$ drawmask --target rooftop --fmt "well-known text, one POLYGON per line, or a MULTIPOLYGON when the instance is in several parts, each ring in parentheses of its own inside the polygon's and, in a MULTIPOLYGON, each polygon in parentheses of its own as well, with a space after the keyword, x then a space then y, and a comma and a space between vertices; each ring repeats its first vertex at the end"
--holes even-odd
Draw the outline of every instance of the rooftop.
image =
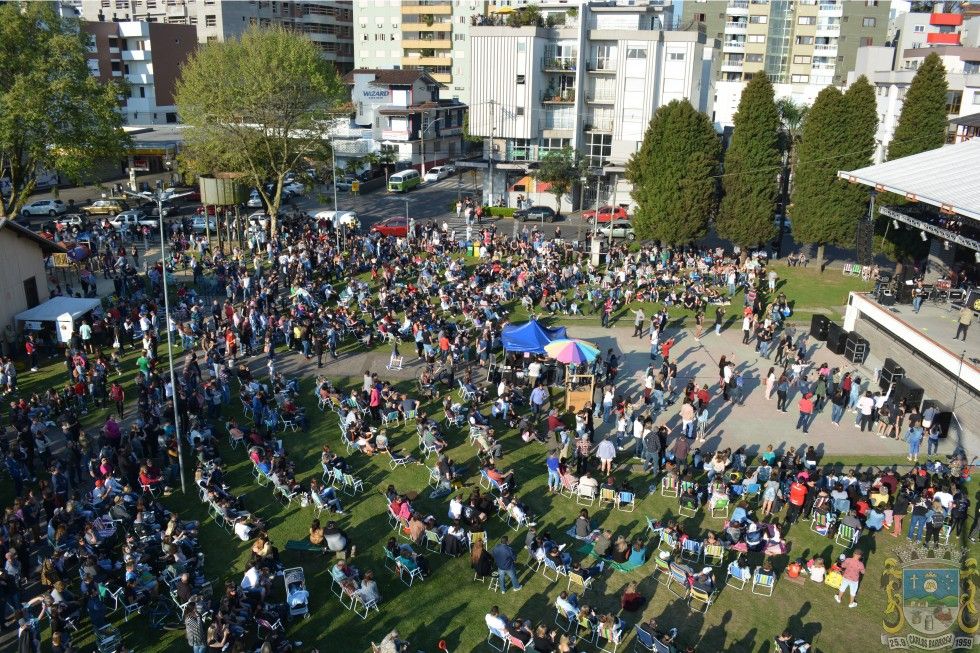
POLYGON ((421 79, 429 84, 445 87, 423 70, 409 69, 355 69, 343 77, 346 84, 353 84, 355 75, 373 74, 375 78, 371 85, 382 86, 408 86, 421 79))
POLYGON ((980 168, 980 138, 966 141, 895 160, 851 171, 838 171, 838 176, 846 180, 906 196, 915 201, 921 202, 980 221, 980 177, 977 173, 980 168))

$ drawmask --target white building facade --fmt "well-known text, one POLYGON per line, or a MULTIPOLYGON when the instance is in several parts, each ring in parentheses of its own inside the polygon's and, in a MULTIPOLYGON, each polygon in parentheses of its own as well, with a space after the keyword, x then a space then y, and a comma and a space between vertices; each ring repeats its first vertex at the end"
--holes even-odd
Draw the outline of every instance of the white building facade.
MULTIPOLYGON (((591 204, 595 195, 595 176, 601 177, 598 192, 603 201, 611 201, 615 191, 617 204, 631 204, 628 185, 623 179, 624 165, 640 145, 649 122, 658 107, 675 99, 688 101, 698 109, 710 113, 712 97, 712 49, 703 32, 664 30, 673 20, 662 4, 629 6, 596 3, 581 5, 575 16, 567 16, 562 27, 511 27, 503 25, 476 26, 471 29, 471 76, 470 133, 485 138, 484 160, 468 164, 482 170, 484 200, 513 205, 517 194, 529 195, 526 176, 546 153, 569 146, 585 157, 592 171, 585 203, 591 204)), ((548 193, 530 194, 534 203, 554 205, 554 197, 548 193)), ((562 210, 570 210, 578 197, 563 200, 562 210)))

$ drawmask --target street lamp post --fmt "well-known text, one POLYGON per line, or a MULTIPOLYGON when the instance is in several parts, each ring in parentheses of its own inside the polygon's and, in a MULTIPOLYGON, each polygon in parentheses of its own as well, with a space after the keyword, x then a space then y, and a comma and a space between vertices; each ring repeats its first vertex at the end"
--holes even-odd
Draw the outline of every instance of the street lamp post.
MULTIPOLYGON (((610 204, 610 215, 609 230, 608 245, 611 256, 611 251, 613 243, 614 219, 616 214, 616 202, 617 180, 616 173, 613 173, 612 184, 612 192, 610 204)), ((607 262, 607 268, 608 266, 608 260, 607 262)))
POLYGON ((334 217, 333 219, 336 243, 337 247, 340 248, 340 232, 339 209, 338 202, 337 181, 336 179, 337 171, 335 151, 335 139, 330 140, 332 163, 332 177, 334 208, 334 217))
POLYGON ((446 117, 439 117, 429 123, 427 127, 425 124, 425 113, 424 110, 421 114, 420 142, 421 156, 421 176, 424 178, 426 172, 425 167, 425 132, 436 124, 444 120, 446 117))
MULTIPOLYGON (((167 350, 169 371, 172 393, 174 422, 182 493, 186 493, 185 469, 183 460, 179 412, 177 408, 178 395, 176 383, 172 349, 173 345, 170 324, 170 313, 167 278, 165 244, 165 236, 163 222, 163 206, 164 197, 162 185, 162 181, 158 179, 156 191, 152 196, 156 201, 158 210, 158 221, 160 238, 163 288, 165 317, 165 328, 167 335, 167 350)), ((125 194, 143 199, 147 199, 148 194, 140 194, 128 191, 123 191, 125 194)), ((190 193, 171 195, 168 199, 176 199, 190 193)), ((205 222, 208 214, 205 210, 205 222)))

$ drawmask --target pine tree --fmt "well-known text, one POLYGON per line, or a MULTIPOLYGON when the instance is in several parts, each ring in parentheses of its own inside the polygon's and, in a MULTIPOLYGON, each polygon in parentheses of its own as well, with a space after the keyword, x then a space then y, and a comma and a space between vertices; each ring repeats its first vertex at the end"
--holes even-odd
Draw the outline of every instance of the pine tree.
POLYGON ((626 169, 626 176, 633 186, 633 198, 638 204, 632 223, 639 238, 659 240, 668 244, 687 244, 705 235, 709 221, 717 210, 717 179, 720 143, 709 118, 695 110, 688 101, 676 100, 658 108, 647 129, 640 150, 631 157, 626 169))
POLYGON ((948 87, 945 69, 939 56, 935 53, 930 53, 923 61, 909 86, 898 122, 888 149, 888 160, 896 159, 940 147, 945 143, 948 126, 947 105, 947 95, 948 87))
MULTIPOLYGON (((843 98, 841 125, 845 133, 844 148, 842 155, 835 163, 837 170, 853 170, 865 167, 871 164, 875 148, 875 138, 878 121, 874 87, 863 74, 848 88, 843 98)), ((866 215, 869 196, 867 186, 849 183, 839 178, 835 180, 835 187, 840 190, 838 213, 841 231, 834 240, 827 241, 842 245, 853 242, 856 222, 866 215)))
POLYGON ((824 246, 829 243, 839 243, 843 241, 842 232, 853 234, 853 228, 844 232, 837 203, 841 195, 836 174, 839 167, 839 156, 847 151, 847 130, 842 128, 842 120, 845 112, 843 94, 835 87, 826 87, 819 93, 804 122, 801 139, 797 149, 797 158, 791 208, 789 214, 792 220, 794 238, 799 242, 818 245, 817 261, 818 268, 822 270, 824 246))
POLYGON ((767 76, 761 73, 754 76, 742 92, 737 113, 734 117, 734 130, 729 147, 724 157, 724 173, 722 180, 724 195, 720 204, 716 227, 719 236, 742 246, 754 246, 772 239, 777 231, 773 220, 778 187, 778 174, 781 161, 779 143, 780 118, 774 99, 774 90, 767 76))

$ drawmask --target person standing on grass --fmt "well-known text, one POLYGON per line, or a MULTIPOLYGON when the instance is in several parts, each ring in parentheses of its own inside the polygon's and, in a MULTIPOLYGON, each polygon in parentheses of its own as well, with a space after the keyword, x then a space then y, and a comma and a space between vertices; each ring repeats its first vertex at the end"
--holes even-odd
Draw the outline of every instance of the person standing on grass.
POLYGON ((715 331, 716 335, 720 336, 725 315, 724 307, 718 306, 715 312, 715 331))
POLYGON ((205 653, 207 647, 206 643, 205 630, 201 619, 197 612, 196 605, 193 601, 188 604, 184 614, 185 633, 187 641, 193 653, 205 653))
POLYGON ((641 306, 638 310, 633 311, 635 316, 634 321, 634 328, 633 337, 643 337, 645 314, 641 306))
POLYGON ((502 593, 506 593, 507 587, 507 580, 509 580, 514 591, 518 591, 523 588, 518 579, 516 571, 516 557, 513 550, 510 546, 508 537, 504 535, 493 549, 491 553, 499 573, 499 582, 502 593))
POLYGON ((842 580, 838 594, 835 595, 836 602, 840 603, 844 594, 849 591, 851 599, 848 605, 849 608, 857 607, 856 597, 861 576, 865 573, 865 566, 862 561, 863 553, 861 549, 855 549, 851 557, 847 558, 841 565, 842 580))

